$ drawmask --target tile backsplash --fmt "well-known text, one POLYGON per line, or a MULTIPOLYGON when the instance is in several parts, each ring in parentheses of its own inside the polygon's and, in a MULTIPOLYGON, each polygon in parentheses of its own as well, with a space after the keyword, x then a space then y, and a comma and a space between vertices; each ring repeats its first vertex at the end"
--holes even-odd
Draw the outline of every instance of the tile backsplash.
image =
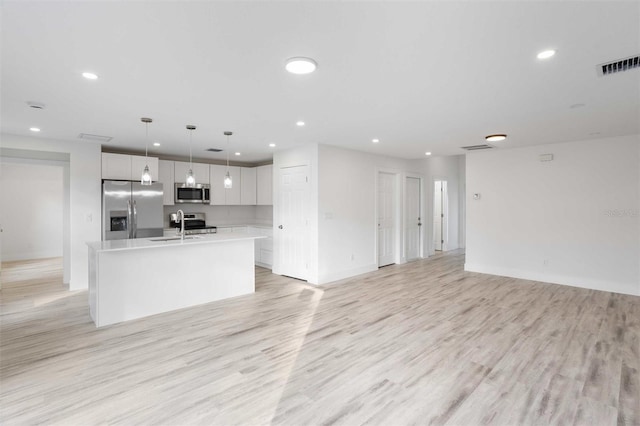
POLYGON ((273 206, 216 206, 197 204, 181 204, 183 205, 164 206, 164 228, 169 227, 169 215, 176 212, 178 209, 182 209, 185 213, 205 213, 207 225, 214 226, 232 224, 254 223, 259 224, 271 224, 273 219, 273 206))

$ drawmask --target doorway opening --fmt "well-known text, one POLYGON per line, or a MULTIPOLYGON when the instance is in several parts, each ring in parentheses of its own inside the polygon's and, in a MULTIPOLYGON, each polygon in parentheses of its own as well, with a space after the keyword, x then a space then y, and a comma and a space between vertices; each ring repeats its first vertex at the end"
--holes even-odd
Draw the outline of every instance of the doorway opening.
POLYGON ((434 180, 434 192, 433 235, 434 251, 447 251, 448 235, 448 203, 447 180, 434 180))
POLYGON ((70 164, 68 154, 44 152, 35 152, 3 148, 0 152, 0 191, 4 198, 12 201, 12 207, 0 210, 0 226, 3 231, 0 235, 0 243, 2 255, 1 262, 11 262, 32 261, 36 259, 62 258, 62 283, 69 286, 71 265, 70 246, 70 164), (37 192, 29 191, 25 192, 23 188, 37 188, 37 192))

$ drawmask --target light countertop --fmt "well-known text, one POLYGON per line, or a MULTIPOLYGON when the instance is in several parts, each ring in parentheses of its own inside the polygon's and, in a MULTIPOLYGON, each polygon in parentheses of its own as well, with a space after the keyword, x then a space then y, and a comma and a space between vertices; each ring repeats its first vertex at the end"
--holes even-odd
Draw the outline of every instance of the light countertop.
POLYGON ((173 239, 176 237, 163 237, 145 238, 87 242, 87 245, 92 249, 98 252, 103 251, 112 251, 133 250, 179 246, 186 245, 222 243, 234 241, 253 239, 262 239, 266 236, 248 233, 223 233, 221 234, 211 234, 191 235, 185 236, 185 240, 177 239, 173 239))

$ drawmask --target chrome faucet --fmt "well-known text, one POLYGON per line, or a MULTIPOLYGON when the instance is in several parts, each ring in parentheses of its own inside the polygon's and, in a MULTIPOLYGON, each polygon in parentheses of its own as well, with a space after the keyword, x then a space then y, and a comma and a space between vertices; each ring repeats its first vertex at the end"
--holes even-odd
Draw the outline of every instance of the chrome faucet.
POLYGON ((177 217, 175 217, 180 219, 180 223, 181 229, 179 232, 179 234, 181 238, 181 240, 184 240, 185 231, 184 229, 185 223, 184 214, 183 210, 179 209, 177 212, 177 217))

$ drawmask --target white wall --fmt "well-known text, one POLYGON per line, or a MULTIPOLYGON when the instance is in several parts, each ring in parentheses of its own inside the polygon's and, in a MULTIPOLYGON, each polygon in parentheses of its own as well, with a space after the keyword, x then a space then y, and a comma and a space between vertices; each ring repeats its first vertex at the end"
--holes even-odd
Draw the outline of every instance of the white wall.
MULTIPOLYGON (((378 257, 376 248, 377 228, 377 184, 379 171, 393 171, 399 173, 402 183, 407 173, 420 174, 420 170, 416 170, 414 162, 355 151, 320 144, 318 161, 319 171, 318 176, 318 273, 315 283, 322 284, 367 272, 377 269, 378 257)), ((401 206, 404 204, 403 189, 405 185, 401 184, 400 189, 401 206)), ((404 242, 401 242, 399 250, 404 253, 404 242)), ((399 231, 404 229, 404 224, 400 223, 399 231)))
POLYGON ((1 241, 2 261, 10 261, 63 256, 63 251, 64 169, 65 163, 51 161, 13 158, 2 158, 0 170, 0 196, 4 202, 0 214, 0 223, 3 229, 1 241))
MULTIPOLYGON (((86 241, 100 241, 101 234, 101 145, 85 141, 75 142, 2 134, 0 136, 2 149, 13 149, 33 152, 35 158, 42 153, 63 153, 69 155, 69 221, 70 263, 69 286, 70 290, 84 289, 88 287, 88 251, 86 241)), ((2 199, 3 206, 6 200, 2 199)))
POLYGON ((640 295, 640 136, 632 136, 467 154, 467 225, 466 270, 630 294, 640 295), (554 161, 540 163, 539 154, 554 154, 554 161), (482 195, 480 200, 472 200, 474 192, 482 195))

